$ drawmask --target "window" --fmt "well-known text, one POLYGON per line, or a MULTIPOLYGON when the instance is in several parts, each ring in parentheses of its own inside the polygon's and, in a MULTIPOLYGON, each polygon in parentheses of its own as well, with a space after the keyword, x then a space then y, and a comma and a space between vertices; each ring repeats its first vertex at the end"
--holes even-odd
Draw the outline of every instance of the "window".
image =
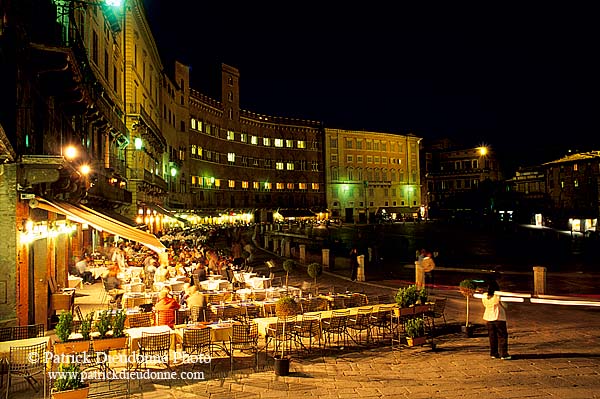
POLYGON ((311 186, 312 190, 317 191, 319 190, 319 183, 312 183, 311 186))
POLYGON ((191 155, 195 156, 197 152, 197 145, 193 144, 191 146, 191 155))
POLYGON ((579 187, 579 184, 577 179, 575 179, 574 182, 574 187, 577 188, 579 187))
POLYGON ((272 188, 272 183, 268 182, 265 182, 264 185, 264 189, 267 190, 271 190, 272 188))
POLYGON ((382 157, 381 159, 381 163, 383 164, 387 164, 388 162, 388 158, 386 157, 382 157))
POLYGON ((373 145, 373 149, 376 151, 379 151, 379 143, 380 145, 379 141, 374 141, 373 145))
POLYGON ((249 188, 249 184, 248 181, 242 181, 241 185, 243 189, 247 189, 249 188))
POLYGON ((244 166, 248 166, 248 157, 244 156, 242 156, 242 165, 244 166))
POLYGON ((286 147, 289 148, 293 148, 293 140, 287 139, 286 140, 286 147))
POLYGON ((228 94, 228 99, 231 103, 233 100, 233 93, 230 91, 228 94))
POLYGON ((331 161, 333 162, 337 162, 337 156, 336 154, 332 154, 331 157, 331 161))
POLYGON ((372 141, 368 140, 366 140, 366 150, 372 150, 372 141))
POLYGON ((337 138, 331 138, 330 141, 330 147, 333 148, 337 148, 337 138))
POLYGON ((274 142, 275 147, 281 147, 279 148, 283 147, 283 139, 275 139, 274 142))
POLYGON ((353 155, 347 155, 347 163, 352 163, 353 161, 353 155))
POLYGON ((356 142, 356 149, 362 149, 362 141, 361 139, 357 139, 356 142))
POLYGON ((185 123, 184 121, 180 121, 180 131, 182 132, 186 132, 186 128, 185 123))
POLYGON ((282 162, 276 162, 276 169, 279 170, 283 170, 284 168, 284 163, 282 162))
POLYGON ((279 182, 277 183, 276 184, 276 189, 279 190, 283 190, 285 186, 284 183, 279 182))
POLYGON ((227 133, 227 140, 235 140, 235 133, 232 131, 228 130, 227 133))
POLYGON ((290 171, 294 170, 294 163, 292 162, 287 162, 286 164, 286 168, 289 172, 290 171))
POLYGON ((361 155, 357 155, 356 160, 357 163, 363 163, 363 156, 361 155))
POLYGON ((353 143, 352 139, 346 139, 346 148, 348 149, 352 149, 353 147, 353 143))
POLYGON ((258 137, 256 136, 251 136, 251 144, 254 145, 258 145, 258 137))
POLYGON ((338 169, 336 168, 332 168, 331 171, 331 178, 333 181, 337 181, 339 178, 338 173, 338 169))
POLYGON ((228 162, 232 164, 235 163, 235 153, 228 153, 227 156, 228 162))
POLYGON ((298 140, 297 143, 297 148, 301 149, 305 149, 306 147, 306 142, 303 140, 298 140))
POLYGON ((306 160, 300 160, 299 163, 299 170, 303 170, 301 171, 307 170, 306 167, 306 160))
POLYGON ((372 156, 367 156, 367 163, 373 163, 373 161, 372 156))
POLYGON ((573 171, 578 171, 578 166, 575 162, 575 164, 573 164, 573 171))
POLYGON ((98 36, 95 30, 92 33, 92 60, 97 66, 98 64, 98 53, 99 49, 98 48, 99 44, 98 40, 98 36))
POLYGON ((228 180, 228 187, 231 188, 235 188, 235 180, 228 180))
POLYGON ((351 181, 353 180, 353 169, 349 168, 347 172, 348 172, 348 180, 351 181))
POLYGON ((260 187, 260 183, 256 181, 254 181, 253 184, 253 189, 254 189, 258 190, 260 187))
POLYGON ((268 137, 263 137, 263 144, 264 146, 268 146, 272 145, 270 143, 270 138, 268 137))
POLYGON ((319 171, 319 165, 317 161, 312 161, 311 164, 311 170, 314 171, 319 171))
POLYGON ((374 158, 374 162, 375 164, 379 164, 380 162, 380 158, 379 156, 375 156, 374 158))
POLYGON ((381 150, 383 151, 387 151, 387 144, 386 142, 382 142, 381 145, 381 150))
POLYGON ((286 188, 289 190, 293 190, 294 188, 294 183, 287 183, 286 188))
MULTIPOLYGON (((214 179, 214 183, 215 187, 219 188, 221 185, 221 180, 219 179, 214 179)), ((210 180, 213 181, 213 179, 210 180)))
POLYGON ((197 129, 196 124, 196 119, 192 118, 191 117, 190 124, 191 129, 195 130, 197 129))
POLYGON ((307 188, 307 184, 305 183, 298 183, 298 188, 301 190, 306 190, 307 188))

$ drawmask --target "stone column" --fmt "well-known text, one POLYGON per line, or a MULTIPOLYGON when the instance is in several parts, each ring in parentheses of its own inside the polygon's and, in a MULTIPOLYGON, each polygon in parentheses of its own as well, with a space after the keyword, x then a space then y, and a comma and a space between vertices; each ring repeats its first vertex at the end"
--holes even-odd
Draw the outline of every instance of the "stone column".
POLYGON ((289 240, 285 240, 284 249, 284 256, 286 257, 290 257, 291 255, 291 241, 289 240))
POLYGON ((322 251, 322 259, 323 269, 326 270, 330 270, 330 249, 327 249, 323 248, 322 251))
POLYGON ((268 250, 269 248, 269 238, 268 236, 264 236, 264 248, 268 250))
POLYGON ((415 284, 418 289, 424 288, 425 284, 425 274, 423 269, 420 265, 416 260, 415 265, 415 284))
POLYGON ((542 294, 542 295, 546 293, 546 267, 536 266, 533 267, 534 275, 534 295, 538 295, 542 294))
POLYGON ((276 236, 273 240, 273 252, 275 253, 279 253, 279 247, 280 241, 276 236))
POLYGON ((306 245, 304 244, 300 244, 299 247, 299 258, 301 263, 305 264, 306 262, 306 245))
POLYGON ((357 281, 361 281, 364 282, 365 280, 364 268, 365 264, 365 256, 360 254, 357 258, 358 264, 357 277, 357 281))

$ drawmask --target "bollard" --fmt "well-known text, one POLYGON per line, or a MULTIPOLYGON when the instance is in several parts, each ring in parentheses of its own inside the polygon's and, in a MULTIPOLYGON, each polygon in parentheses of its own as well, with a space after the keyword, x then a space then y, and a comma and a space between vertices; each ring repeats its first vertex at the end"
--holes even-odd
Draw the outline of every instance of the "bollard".
POLYGON ((264 248, 268 250, 269 250, 269 238, 268 236, 264 236, 264 248))
POLYGON ((364 268, 365 260, 365 256, 360 254, 357 258, 358 264, 357 277, 357 281, 361 281, 364 282, 365 280, 364 268))
POLYGON ((534 295, 542 295, 546 294, 546 267, 536 266, 533 267, 534 275, 534 295))
POLYGON ((326 249, 324 247, 322 250, 322 262, 324 270, 330 270, 330 249, 326 249))
POLYGON ((425 284, 425 273, 423 269, 418 261, 415 261, 415 284, 418 289, 424 288, 425 284))

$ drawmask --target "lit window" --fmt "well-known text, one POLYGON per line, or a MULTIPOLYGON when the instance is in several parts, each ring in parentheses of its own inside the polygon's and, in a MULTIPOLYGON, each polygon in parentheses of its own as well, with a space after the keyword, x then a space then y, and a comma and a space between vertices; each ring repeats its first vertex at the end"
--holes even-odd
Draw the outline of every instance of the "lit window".
POLYGON ((286 165, 287 170, 292 171, 290 170, 294 170, 294 163, 290 162, 289 161, 286 165))
POLYGON ((313 183, 311 184, 312 190, 318 191, 319 189, 319 183, 313 183))
POLYGON ((256 136, 251 136, 251 144, 254 145, 258 145, 258 137, 256 136))
POLYGON ((272 145, 270 143, 270 138, 268 137, 263 137, 263 144, 264 146, 268 146, 272 145))
POLYGON ((380 158, 379 156, 375 156, 374 159, 374 163, 379 164, 380 162, 380 158))
POLYGON ((283 139, 275 139, 274 142, 275 147, 283 147, 283 139))
POLYGON ((367 163, 372 163, 372 156, 367 156, 367 163))
POLYGON ((195 187, 197 183, 197 178, 196 176, 192 176, 191 179, 191 183, 193 187, 195 187))
POLYGON ((575 188, 579 187, 578 181, 576 178, 574 181, 574 187, 577 187, 575 188))
POLYGON ((233 163, 235 163, 235 153, 228 153, 227 157, 228 161, 228 162, 233 163))
POLYGON ((353 145, 352 139, 346 139, 346 148, 349 149, 353 148, 353 147, 352 143, 353 145))
POLYGON ((192 118, 191 119, 191 124, 190 122, 191 129, 197 130, 196 129, 196 119, 192 118))
POLYGON ((219 179, 214 179, 214 183, 215 187, 220 187, 221 185, 221 180, 219 179))
POLYGON ((197 149, 197 153, 198 157, 202 157, 203 153, 203 151, 202 147, 198 147, 197 149))
POLYGON ((306 142, 303 140, 298 140, 297 143, 297 148, 303 149, 306 148, 306 142))
POLYGON ((286 147, 289 148, 293 148, 293 140, 289 139, 287 139, 286 142, 286 147))
POLYGON ((244 143, 247 143, 248 137, 249 136, 245 133, 241 133, 240 136, 240 141, 244 143))
POLYGON ((247 189, 249 188, 249 184, 248 181, 242 181, 242 183, 241 184, 243 189, 247 189))
POLYGON ((356 149, 362 149, 362 139, 357 139, 356 142, 356 149))
POLYGON ((201 121, 197 121, 197 129, 198 131, 202 131, 203 122, 201 121))
POLYGON ((294 188, 294 183, 287 183, 287 189, 289 190, 293 190, 294 188))
POLYGON ((235 188, 235 180, 228 180, 228 187, 231 188, 235 188))
POLYGON ((283 190, 284 188, 284 183, 279 182, 277 183, 276 184, 276 189, 279 190, 283 190))
POLYGON ((578 165, 577 164, 573 164, 573 169, 574 171, 578 171, 578 165))
POLYGON ((299 189, 302 190, 306 190, 307 188, 307 184, 305 183, 299 183, 298 186, 299 189))
POLYGON ((197 146, 194 144, 192 145, 191 146, 191 153, 192 155, 196 155, 197 150, 197 146))
POLYGON ((381 159, 381 163, 383 164, 387 164, 388 162, 388 158, 386 157, 382 157, 381 159))
POLYGON ((283 170, 284 168, 284 163, 282 162, 276 162, 276 169, 279 170, 283 170))
POLYGON ((264 189, 267 190, 271 190, 272 188, 272 183, 268 182, 265 182, 264 185, 264 189))
POLYGON ((227 140, 233 140, 235 139, 235 135, 233 131, 229 131, 228 129, 227 134, 227 140))
POLYGON ((256 181, 254 182, 253 183, 253 189, 254 189, 258 190, 260 187, 260 183, 256 181))

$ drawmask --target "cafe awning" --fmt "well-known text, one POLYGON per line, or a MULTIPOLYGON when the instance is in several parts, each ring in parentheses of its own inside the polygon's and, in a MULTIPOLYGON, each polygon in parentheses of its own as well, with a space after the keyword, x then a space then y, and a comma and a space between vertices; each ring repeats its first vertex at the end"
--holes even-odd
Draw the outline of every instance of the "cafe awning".
POLYGON ((52 212, 62 214, 75 222, 88 224, 98 230, 107 232, 141 244, 160 254, 166 252, 166 247, 152 234, 139 230, 119 221, 86 207, 82 205, 77 206, 67 202, 55 199, 51 200, 36 197, 38 203, 36 207, 52 212))
POLYGON ((175 215, 175 211, 173 210, 168 209, 163 206, 156 204, 148 203, 144 205, 154 211, 155 211, 159 214, 172 218, 181 222, 187 225, 187 224, 191 223, 189 221, 185 219, 175 215))

